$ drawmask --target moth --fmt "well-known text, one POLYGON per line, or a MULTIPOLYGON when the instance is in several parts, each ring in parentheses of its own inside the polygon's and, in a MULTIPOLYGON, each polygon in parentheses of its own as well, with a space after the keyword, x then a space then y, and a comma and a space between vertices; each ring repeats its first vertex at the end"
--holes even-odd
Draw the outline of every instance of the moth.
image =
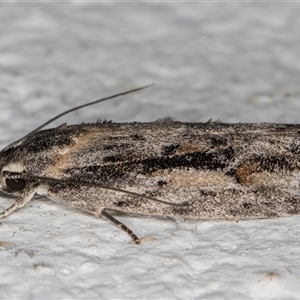
POLYGON ((94 123, 70 125, 65 124, 51 129, 42 129, 49 123, 72 111, 145 88, 142 87, 85 104, 74 108, 60 114, 17 141, 4 148, 0 153, 0 191, 17 196, 15 203, 0 214, 0 219, 27 204, 36 194, 43 195, 52 200, 65 203, 92 214, 105 217, 128 233, 136 244, 140 243, 140 239, 131 230, 111 215, 116 211, 161 216, 180 216, 186 218, 202 219, 213 218, 237 220, 241 218, 268 218, 294 215, 300 213, 300 190, 299 186, 300 174, 300 125, 267 123, 247 124, 243 123, 229 124, 220 122, 192 123, 180 122, 167 118, 147 123, 113 123, 109 121, 99 121, 94 123))

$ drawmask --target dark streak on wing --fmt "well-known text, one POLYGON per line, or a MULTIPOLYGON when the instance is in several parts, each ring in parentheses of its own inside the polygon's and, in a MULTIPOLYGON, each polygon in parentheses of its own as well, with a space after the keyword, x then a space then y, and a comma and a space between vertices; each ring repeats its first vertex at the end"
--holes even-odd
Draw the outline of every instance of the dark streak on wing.
POLYGON ((82 132, 83 128, 79 126, 78 127, 72 126, 69 126, 61 128, 60 127, 56 128, 57 131, 54 135, 53 129, 45 130, 38 132, 31 136, 26 140, 19 146, 19 150, 25 149, 27 153, 30 152, 37 153, 43 151, 48 151, 55 146, 62 149, 66 146, 71 145, 74 137, 78 137, 82 132))
MULTIPOLYGON (((123 179, 127 177, 129 173, 148 175, 160 170, 186 169, 190 168, 206 170, 221 170, 228 166, 229 163, 234 155, 234 150, 230 147, 217 152, 204 152, 188 153, 183 155, 165 156, 153 157, 129 161, 124 157, 117 156, 113 157, 109 156, 103 160, 112 164, 85 167, 81 168, 77 168, 65 169, 64 172, 70 175, 75 179, 82 180, 82 174, 85 174, 86 178, 95 182, 104 182, 110 179, 123 179)), ((162 181, 161 186, 165 184, 162 181)))

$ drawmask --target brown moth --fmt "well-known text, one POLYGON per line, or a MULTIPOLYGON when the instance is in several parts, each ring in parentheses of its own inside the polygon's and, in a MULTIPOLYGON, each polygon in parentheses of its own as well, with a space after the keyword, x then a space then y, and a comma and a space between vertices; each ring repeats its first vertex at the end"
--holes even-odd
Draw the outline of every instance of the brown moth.
POLYGON ((171 216, 179 216, 187 218, 223 218, 237 220, 241 218, 265 218, 286 216, 300 213, 299 181, 300 177, 300 125, 267 123, 249 124, 228 124, 219 122, 195 123, 186 123, 175 121, 169 118, 147 123, 114 123, 105 121, 90 124, 66 125, 44 130, 40 130, 59 117, 77 109, 145 88, 143 87, 76 107, 57 116, 24 137, 3 149, 0 153, 0 190, 5 193, 19 196, 14 204, 0 214, 0 218, 5 217, 17 209, 27 204, 35 194, 43 195, 54 201, 60 201, 99 216, 104 216, 127 232, 137 244, 141 241, 131 230, 112 216, 110 212, 119 211, 148 215, 171 216))

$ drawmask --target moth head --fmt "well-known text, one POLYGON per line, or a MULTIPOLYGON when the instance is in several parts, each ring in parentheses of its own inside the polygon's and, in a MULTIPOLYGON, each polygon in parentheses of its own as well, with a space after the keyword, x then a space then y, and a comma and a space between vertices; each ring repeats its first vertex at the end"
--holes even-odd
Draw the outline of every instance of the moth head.
POLYGON ((19 163, 11 163, 4 166, 3 167, 0 174, 0 190, 5 193, 10 194, 20 194, 25 190, 28 185, 28 183, 26 179, 26 172, 27 174, 26 168, 23 164, 19 163))

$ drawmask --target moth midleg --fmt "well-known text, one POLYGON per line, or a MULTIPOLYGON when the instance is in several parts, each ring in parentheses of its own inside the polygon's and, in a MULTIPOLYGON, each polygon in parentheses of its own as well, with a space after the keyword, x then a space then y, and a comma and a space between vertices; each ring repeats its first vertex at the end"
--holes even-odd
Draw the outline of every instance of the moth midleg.
POLYGON ((26 205, 33 197, 36 192, 36 189, 32 189, 30 190, 25 192, 22 196, 17 199, 16 199, 15 203, 4 211, 5 212, 0 213, 0 219, 6 217, 17 209, 22 207, 26 205))
POLYGON ((123 230, 130 235, 130 236, 136 244, 140 244, 140 239, 134 234, 132 230, 128 228, 128 227, 118 220, 111 215, 104 209, 101 211, 101 215, 102 215, 108 219, 112 222, 117 226, 123 230))

